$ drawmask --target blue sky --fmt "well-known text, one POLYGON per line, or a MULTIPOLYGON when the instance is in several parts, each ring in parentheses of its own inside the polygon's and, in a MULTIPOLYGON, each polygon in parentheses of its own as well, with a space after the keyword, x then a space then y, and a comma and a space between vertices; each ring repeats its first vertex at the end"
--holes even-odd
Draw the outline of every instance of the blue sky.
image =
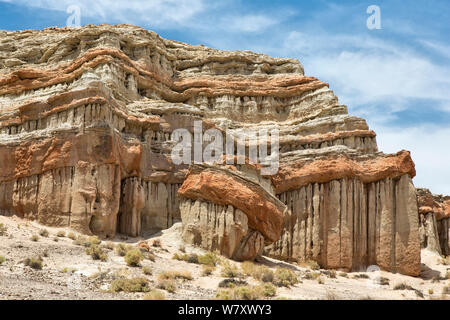
POLYGON ((12 30, 37 29, 53 26, 65 26, 69 15, 66 11, 70 5, 78 5, 81 10, 81 24, 126 23, 138 25, 155 31, 165 38, 227 50, 250 50, 275 56, 297 58, 304 65, 306 74, 328 82, 342 103, 348 105, 350 113, 363 117, 376 132, 379 146, 383 152, 391 153, 403 149, 410 150, 416 164, 417 176, 414 180, 416 186, 430 188, 432 192, 450 194, 450 1, 445 0, 333 1, 317 0, 311 1, 177 0, 131 0, 123 1, 101 0, 94 1, 48 0, 0 0, 0 29, 12 30), (366 22, 370 15, 366 11, 369 5, 378 5, 381 11, 381 30, 368 30, 366 22))

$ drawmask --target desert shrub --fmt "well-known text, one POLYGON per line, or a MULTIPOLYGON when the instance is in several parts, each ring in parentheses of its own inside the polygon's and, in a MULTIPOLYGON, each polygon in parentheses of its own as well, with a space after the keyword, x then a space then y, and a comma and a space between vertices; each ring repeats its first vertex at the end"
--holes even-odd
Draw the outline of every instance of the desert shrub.
POLYGON ((218 257, 216 253, 212 252, 207 252, 206 254, 198 256, 198 263, 200 263, 200 264, 214 267, 215 266, 219 263, 220 258, 218 257))
POLYGON ((450 293, 450 286, 444 286, 442 290, 442 294, 445 295, 449 295, 450 293))
POLYGON ((233 288, 237 286, 245 286, 249 284, 245 281, 236 279, 224 279, 218 284, 219 288, 233 288))
POLYGON ((41 270, 43 266, 43 262, 41 257, 37 257, 39 258, 28 258, 24 260, 24 263, 25 265, 37 270, 41 270))
POLYGON ((71 232, 70 232, 67 237, 72 240, 76 240, 76 236, 75 233, 71 232))
POLYGON ((49 235, 49 234, 48 230, 44 229, 42 229, 39 231, 39 235, 43 237, 48 237, 49 235))
POLYGON ((77 271, 75 268, 68 267, 64 267, 61 271, 63 273, 73 273, 77 271))
POLYGON ((450 280, 450 271, 446 271, 445 278, 450 280))
POLYGON ((0 256, 0 265, 4 263, 6 260, 6 258, 2 256, 0 256))
POLYGON ((150 260, 150 261, 154 262, 155 260, 155 255, 150 252, 143 252, 144 259, 150 260))
POLYGON ((288 269, 284 268, 277 268, 274 275, 274 284, 281 287, 282 286, 289 287, 298 283, 298 279, 296 274, 292 271, 288 269))
POLYGON ((120 256, 125 256, 127 252, 128 251, 132 249, 132 246, 128 245, 124 243, 120 243, 116 245, 116 253, 120 256))
POLYGON ((336 278, 336 271, 334 270, 325 270, 321 272, 323 274, 329 277, 330 278, 336 278))
POLYGON ((348 276, 348 274, 344 272, 339 273, 339 276, 342 277, 347 278, 348 276))
POLYGON ((183 261, 190 263, 198 264, 199 262, 199 257, 198 255, 194 253, 188 254, 181 254, 175 253, 172 258, 172 259, 176 260, 183 261))
POLYGON ((44 250, 42 254, 43 257, 48 257, 49 253, 48 255, 48 250, 44 250))
POLYGON ((66 234, 65 231, 62 230, 57 232, 57 237, 65 237, 66 234))
POLYGON ((179 250, 180 252, 185 253, 186 251, 186 249, 184 245, 180 245, 179 250))
POLYGON ((86 253, 86 254, 91 256, 93 260, 97 260, 106 261, 107 259, 107 255, 99 245, 95 245, 93 243, 90 247, 85 249, 86 253))
POLYGON ((171 280, 175 279, 192 280, 193 278, 190 272, 186 271, 167 271, 160 273, 158 276, 158 280, 171 280))
POLYGON ((159 279, 157 283, 157 288, 165 290, 171 293, 172 293, 176 292, 177 288, 175 281, 171 279, 159 279))
POLYGON ((428 293, 429 295, 433 295, 434 294, 434 290, 432 289, 428 289, 428 293))
POLYGON ((225 289, 219 290, 216 295, 216 299, 221 300, 257 300, 262 298, 264 294, 260 287, 239 286, 234 288, 229 289, 225 289))
POLYGON ((0 223, 0 236, 5 236, 7 233, 7 227, 2 223, 0 223))
POLYGON ((310 269, 314 270, 318 270, 320 269, 320 265, 315 261, 314 260, 310 260, 306 262, 307 265, 310 269))
POLYGON ((244 262, 240 265, 242 270, 245 275, 251 276, 255 279, 264 282, 273 282, 274 278, 274 272, 267 267, 265 266, 261 266, 257 265, 252 262, 246 261, 248 262, 244 262))
POLYGON ((31 236, 30 240, 36 242, 39 240, 39 236, 35 235, 34 235, 32 236, 31 236))
POLYGON ((107 241, 109 242, 107 242, 104 244, 103 245, 104 248, 110 250, 114 250, 115 246, 114 243, 107 241))
POLYGON ((153 289, 143 297, 143 300, 165 300, 165 294, 161 290, 155 289, 153 289))
POLYGON ((216 267, 211 266, 207 265, 203 265, 202 268, 202 275, 204 276, 208 276, 210 275, 215 271, 216 267))
POLYGON ((125 255, 125 262, 126 262, 128 266, 130 266, 134 267, 139 266, 140 262, 144 259, 143 255, 140 250, 136 249, 130 249, 132 250, 128 250, 125 255))
POLYGON ((131 279, 118 279, 113 281, 110 286, 110 291, 115 292, 149 292, 150 290, 149 284, 147 280, 144 278, 133 278, 131 279))
POLYGON ((245 261, 241 263, 241 268, 244 275, 248 276, 252 276, 255 274, 255 270, 259 267, 252 262, 250 261, 245 261))
POLYGON ((146 275, 152 275, 152 268, 148 267, 149 266, 144 266, 142 269, 143 273, 146 275))
POLYGON ((88 238, 88 242, 91 244, 89 245, 99 245, 101 244, 101 240, 96 236, 91 236, 88 238))
POLYGON ((370 277, 366 274, 357 274, 352 277, 355 279, 369 279, 370 277))
POLYGON ((398 283, 400 284, 396 284, 393 289, 396 290, 415 290, 414 288, 404 283, 398 283))
POLYGON ((230 278, 241 277, 242 275, 240 271, 238 270, 237 266, 227 261, 224 264, 221 271, 221 276, 226 278, 230 278))
POLYGON ((324 284, 324 280, 320 277, 318 277, 317 280, 318 284, 324 284))
POLYGON ((59 238, 58 237, 54 237, 53 240, 54 242, 58 242, 59 240, 59 238))
POLYGON ((277 291, 276 287, 269 283, 265 283, 265 284, 259 287, 262 292, 262 295, 265 297, 273 297, 276 295, 276 291, 277 291))

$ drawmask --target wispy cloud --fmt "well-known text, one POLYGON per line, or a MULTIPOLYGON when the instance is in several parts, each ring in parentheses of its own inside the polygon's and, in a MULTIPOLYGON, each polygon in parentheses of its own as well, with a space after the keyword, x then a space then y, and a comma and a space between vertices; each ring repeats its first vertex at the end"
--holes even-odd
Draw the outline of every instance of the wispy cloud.
POLYGON ((113 21, 117 22, 135 24, 150 23, 156 27, 160 27, 173 28, 188 24, 197 15, 205 10, 205 0, 129 0, 125 1, 105 0, 79 0, 75 1, 71 0, 36 0, 32 1, 22 0, 0 0, 2 2, 6 2, 29 7, 33 7, 61 11, 66 11, 69 6, 76 5, 80 7, 82 17, 95 17, 105 23, 113 21))
POLYGON ((434 125, 429 124, 415 127, 404 128, 381 125, 374 125, 373 129, 378 133, 377 140, 379 148, 385 152, 393 153, 403 149, 411 151, 411 155, 416 165, 416 169, 417 175, 414 180, 415 187, 422 187, 429 188, 433 193, 437 193, 450 195, 450 172, 449 168, 450 158, 450 148, 448 148, 450 133, 450 128, 444 128, 434 125))

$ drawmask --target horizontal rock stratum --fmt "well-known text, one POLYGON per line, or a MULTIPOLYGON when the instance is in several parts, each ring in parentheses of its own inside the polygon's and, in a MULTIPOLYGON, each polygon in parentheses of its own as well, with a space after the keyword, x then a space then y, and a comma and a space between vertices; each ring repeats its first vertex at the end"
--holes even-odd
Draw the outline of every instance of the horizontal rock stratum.
POLYGON ((420 264, 419 220, 415 189, 411 180, 416 173, 409 152, 387 155, 378 151, 375 134, 361 118, 349 115, 327 84, 313 77, 305 76, 303 67, 297 60, 275 58, 250 52, 223 51, 167 40, 148 30, 128 25, 89 25, 79 29, 53 28, 37 31, 0 31, 0 214, 24 217, 52 226, 67 226, 86 233, 109 237, 118 232, 133 236, 170 227, 175 222, 183 220, 183 240, 240 260, 248 260, 264 254, 288 260, 314 260, 326 268, 358 270, 374 265, 387 270, 418 276, 420 264), (237 135, 246 130, 279 130, 279 167, 277 173, 265 176, 256 165, 176 164, 170 156, 175 144, 172 133, 177 129, 195 130, 195 122, 202 123, 202 132, 214 128, 237 135))

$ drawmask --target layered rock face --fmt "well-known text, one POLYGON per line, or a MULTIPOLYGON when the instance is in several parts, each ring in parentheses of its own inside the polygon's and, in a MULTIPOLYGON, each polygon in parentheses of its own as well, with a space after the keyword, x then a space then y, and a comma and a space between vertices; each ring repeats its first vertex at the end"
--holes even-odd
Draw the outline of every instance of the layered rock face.
POLYGON ((434 195, 427 189, 417 189, 417 195, 419 208, 420 234, 421 246, 428 249, 444 255, 450 255, 450 196, 434 195))
MULTIPOLYGON (((265 251, 269 255, 292 260, 316 260, 324 267, 357 270, 375 263, 384 269, 415 275, 419 273, 420 257, 419 227, 416 194, 411 180, 415 174, 414 165, 407 151, 386 155, 378 151, 375 135, 363 119, 348 114, 346 106, 340 104, 327 84, 315 78, 305 76, 302 65, 296 60, 274 58, 249 52, 228 52, 166 40, 147 30, 128 25, 110 26, 104 25, 70 29, 51 28, 42 31, 0 32, 0 214, 27 217, 48 225, 66 226, 107 237, 119 232, 132 235, 164 229, 182 219, 184 240, 209 249, 217 249, 227 256, 240 260, 251 259, 265 251), (276 172, 266 175, 249 165, 176 164, 170 156, 177 143, 172 134, 174 130, 183 128, 193 133, 199 121, 202 133, 213 128, 238 136, 247 130, 279 131, 278 145, 269 147, 272 154, 280 153, 276 172)), ((261 145, 262 140, 245 142, 246 151, 254 144, 261 145)))
POLYGON ((234 166, 224 167, 219 166, 197 165, 192 166, 182 186, 179 190, 179 195, 182 199, 180 207, 183 224, 183 238, 186 242, 197 245, 209 250, 217 250, 226 256, 238 260, 252 260, 262 253, 265 245, 271 244, 280 238, 284 219, 287 213, 287 208, 273 193, 273 189, 269 179, 265 179, 261 176, 257 167, 247 164, 238 167, 234 166))

